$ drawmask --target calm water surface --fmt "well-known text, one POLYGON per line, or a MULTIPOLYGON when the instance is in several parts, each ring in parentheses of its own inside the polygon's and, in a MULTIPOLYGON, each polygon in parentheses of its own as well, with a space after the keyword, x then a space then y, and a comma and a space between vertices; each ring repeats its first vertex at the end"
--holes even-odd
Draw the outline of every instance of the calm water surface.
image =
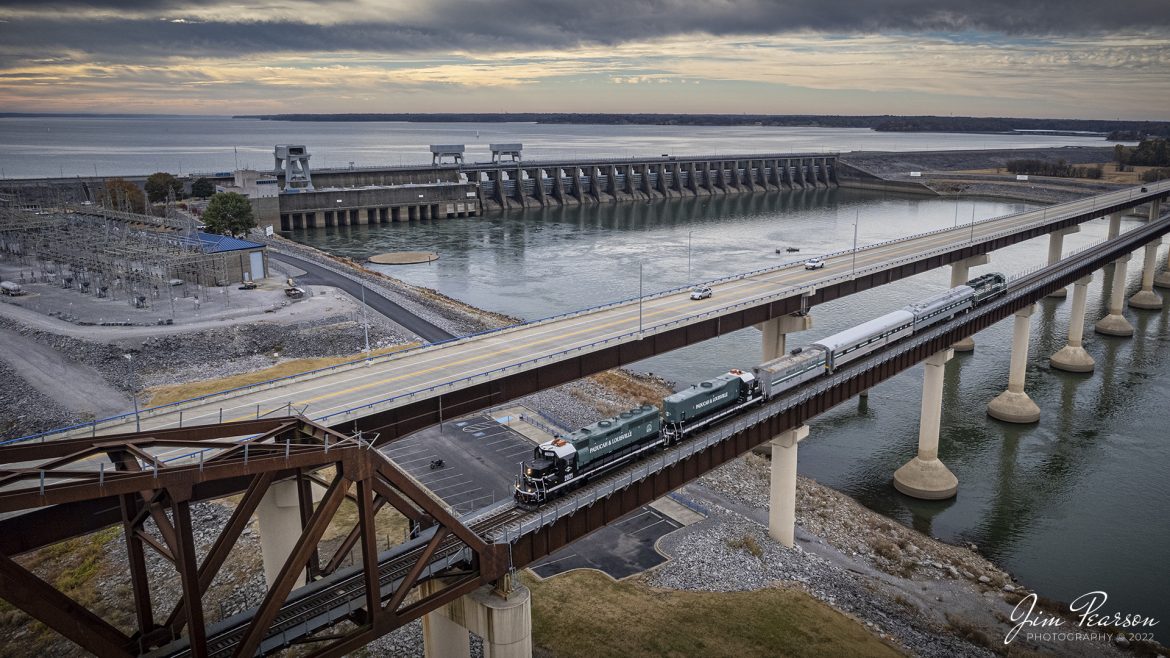
POLYGON ((264 169, 272 168, 274 144, 306 144, 310 150, 313 168, 430 163, 429 144, 465 144, 467 161, 490 161, 489 143, 523 142, 526 159, 675 154, 745 153, 811 151, 977 149, 1076 145, 1109 146, 1102 138, 1064 136, 878 133, 865 129, 579 125, 516 123, 486 123, 419 124, 386 122, 282 122, 222 117, 36 118, 0 117, 0 178, 93 175, 143 174, 158 171, 177 173, 229 171, 236 166, 264 169))
MULTIPOLYGON (((1033 318, 1027 390, 1045 414, 1038 425, 1018 428, 986 417, 986 403, 1006 387, 1012 323, 1007 320, 976 335, 976 353, 957 356, 946 368, 941 457, 960 480, 960 496, 942 504, 914 501, 896 493, 889 482, 893 471, 915 454, 922 374, 920 366, 874 388, 867 403, 848 402, 811 421, 811 437, 801 448, 800 472, 851 495, 870 507, 936 537, 977 544, 985 554, 1048 596, 1068 600, 1093 589, 1109 592, 1109 609, 1170 619, 1163 592, 1168 582, 1164 548, 1170 540, 1166 509, 1170 501, 1170 456, 1165 445, 1170 380, 1167 376, 1168 312, 1131 312, 1137 332, 1134 339, 1109 339, 1088 332, 1084 345, 1099 364, 1091 377, 1051 371, 1046 358, 1065 343, 1070 301, 1045 300, 1033 318)), ((337 254, 361 258, 384 250, 429 249, 442 254, 434 264, 379 267, 391 275, 488 309, 530 319, 637 295, 640 266, 647 292, 779 263, 794 256, 775 254, 776 247, 798 246, 801 256, 850 247, 856 220, 860 245, 1026 209, 1022 203, 914 198, 840 189, 525 211, 461 220, 305 230, 290 236, 337 254), (687 277, 689 243, 691 276, 687 277)), ((944 268, 814 308, 815 329, 789 339, 801 345, 947 287, 949 272, 944 268)), ((685 384, 759 361, 760 335, 752 328, 642 362, 633 366, 685 384)), ((991 263, 973 271, 1019 272, 1045 260, 1048 246, 1045 237, 995 252, 991 263)), ((1104 315, 1111 270, 1096 275, 1089 289, 1089 323, 1104 315)), ((1104 238, 1106 225, 1098 219, 1066 239, 1066 252, 1104 238)), ((1130 292, 1138 286, 1136 266, 1130 268, 1130 292)), ((1127 217, 1124 231, 1140 221, 1127 217)))

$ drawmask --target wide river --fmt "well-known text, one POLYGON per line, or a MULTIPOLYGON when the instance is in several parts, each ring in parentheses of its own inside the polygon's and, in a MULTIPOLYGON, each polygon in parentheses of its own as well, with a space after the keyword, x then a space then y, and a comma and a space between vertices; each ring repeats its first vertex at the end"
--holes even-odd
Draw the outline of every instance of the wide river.
MULTIPOLYGON (((1026 389, 1043 411, 1040 424, 1020 427, 988 418, 985 404, 1006 387, 1012 323, 1007 320, 976 335, 976 352, 958 355, 946 368, 940 457, 961 481, 956 500, 922 503, 902 496, 889 483, 894 470, 915 455, 922 375, 918 366, 874 388, 867 402, 850 401, 811 421, 811 435, 801 447, 799 471, 923 532, 953 542, 968 542, 1043 594, 1066 601, 1096 589, 1109 593, 1106 610, 1147 615, 1169 622, 1167 548, 1170 543, 1170 451, 1166 447, 1170 385, 1170 312, 1128 311, 1137 331, 1133 339, 1106 338, 1087 331, 1085 347, 1098 363, 1093 375, 1071 375, 1050 369, 1047 358, 1065 343, 1070 300, 1044 300, 1033 318, 1026 389)), ((484 308, 530 319, 638 295, 640 279, 646 292, 772 265, 793 257, 774 250, 794 246, 802 256, 851 247, 855 222, 860 245, 1026 209, 1024 203, 909 197, 840 189, 511 212, 466 219, 297 231, 289 236, 337 254, 360 258, 387 250, 434 250, 441 256, 432 264, 383 268, 388 274, 484 308)), ((275 143, 305 143, 318 166, 429 161, 428 143, 467 143, 469 160, 486 160, 488 142, 524 142, 526 157, 728 152, 966 149, 1105 144, 1103 140, 1077 137, 884 134, 864 130, 503 124, 281 123, 208 117, 132 119, 0 118, 0 173, 8 177, 65 175, 228 170, 238 146, 239 165, 268 166, 275 143)), ((949 272, 944 268, 813 308, 815 329, 788 339, 798 346, 946 288, 949 272)), ((634 365, 684 384, 760 361, 760 333, 749 329, 634 365)), ((994 252, 991 263, 973 271, 1015 273, 1045 262, 1048 241, 1042 238, 994 252)), ((1089 288, 1089 323, 1104 314, 1111 268, 1096 274, 1089 288)), ((1098 219, 1065 240, 1065 252, 1103 239, 1106 225, 1098 219)), ((1137 263, 1129 268, 1130 292, 1137 288, 1137 263)), ((1169 641, 1166 623, 1154 627, 1163 642, 1169 641)), ((1130 216, 1123 231, 1140 221, 1130 216)))

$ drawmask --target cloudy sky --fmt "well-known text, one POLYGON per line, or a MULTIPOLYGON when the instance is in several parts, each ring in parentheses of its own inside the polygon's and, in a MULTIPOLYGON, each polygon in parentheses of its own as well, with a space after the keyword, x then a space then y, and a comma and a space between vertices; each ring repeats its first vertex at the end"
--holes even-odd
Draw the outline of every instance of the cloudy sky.
POLYGON ((156 112, 194 114, 294 112, 516 112, 520 111, 895 114, 937 114, 1170 120, 1170 7, 1165 0, 534 0, 276 0, 247 3, 129 0, 0 0, 0 111, 156 112))

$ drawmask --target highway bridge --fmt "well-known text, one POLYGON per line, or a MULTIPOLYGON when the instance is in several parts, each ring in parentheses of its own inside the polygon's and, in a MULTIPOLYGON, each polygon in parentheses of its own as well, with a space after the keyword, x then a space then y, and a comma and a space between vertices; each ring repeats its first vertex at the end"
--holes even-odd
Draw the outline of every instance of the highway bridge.
POLYGON ((807 271, 799 261, 708 282, 715 292, 708 300, 692 301, 684 287, 396 353, 228 391, 31 437, 42 440, 236 421, 298 412, 338 431, 376 433, 379 444, 439 422, 493 406, 556 385, 808 309, 828 301, 1108 215, 1120 213, 1167 195, 1170 180, 1039 209, 981 221, 829 254, 824 269, 807 271))
POLYGON ((301 419, 247 420, 221 426, 179 428, 0 448, 0 464, 37 462, 37 466, 0 471, 0 513, 38 508, 33 514, 0 522, 0 595, 91 650, 116 656, 150 650, 152 655, 252 655, 310 641, 317 655, 340 655, 460 597, 482 583, 508 581, 506 574, 612 521, 754 447, 801 426, 805 421, 934 355, 946 352, 953 343, 1014 314, 1018 317, 1040 299, 1170 233, 1170 218, 1151 219, 1149 223, 1012 280, 1006 296, 879 351, 660 453, 633 464, 550 505, 528 511, 507 503, 457 520, 366 443, 301 419), (143 632, 129 637, 92 616, 5 557, 28 550, 48 526, 75 533, 121 521, 131 537, 149 516, 172 531, 173 559, 183 581, 184 601, 159 625, 139 606, 143 632), (281 478, 292 476, 304 487, 307 472, 326 466, 336 469, 318 506, 302 521, 303 533, 260 606, 205 626, 198 600, 266 489, 281 478), (344 549, 361 544, 363 564, 345 570, 320 566, 314 551, 325 525, 347 494, 354 481, 360 520, 344 549), (188 503, 247 489, 230 521, 201 565, 192 554, 188 503), (368 528, 379 497, 418 522, 422 530, 415 539, 375 557, 368 528), (159 448, 204 449, 211 457, 169 465, 150 456, 159 448), (121 466, 116 474, 70 469, 95 454, 107 454, 121 466), (316 581, 294 590, 297 576, 307 564, 316 581), (343 621, 350 623, 341 633, 313 636, 343 621), (245 444, 223 438, 252 436, 245 444), (159 514, 169 505, 173 521, 159 514))

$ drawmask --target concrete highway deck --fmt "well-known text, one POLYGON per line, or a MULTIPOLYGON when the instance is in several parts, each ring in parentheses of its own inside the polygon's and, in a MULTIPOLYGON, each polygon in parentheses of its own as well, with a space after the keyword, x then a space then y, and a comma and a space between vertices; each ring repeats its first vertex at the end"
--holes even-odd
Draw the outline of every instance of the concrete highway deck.
MULTIPOLYGON (((801 262, 713 284, 714 297, 693 302, 685 291, 645 298, 640 307, 639 300, 442 344, 433 345, 318 374, 301 376, 276 386, 259 385, 206 400, 182 403, 182 425, 212 423, 299 410, 324 424, 335 424, 414 401, 406 395, 417 392, 420 400, 433 396, 432 387, 444 385, 443 391, 477 383, 506 373, 484 374, 509 366, 508 375, 539 364, 525 364, 533 359, 556 359, 563 350, 596 350, 619 341, 636 341, 640 321, 647 331, 667 321, 685 325, 706 319, 698 316, 737 304, 759 304, 788 297, 852 276, 854 253, 847 252, 830 257, 824 269, 806 271, 801 262), (348 410, 374 404, 349 416, 341 415, 348 410)), ((1052 223, 1093 212, 1103 207, 1162 194, 1170 189, 1170 181, 1148 185, 1146 195, 1133 188, 1046 208, 862 248, 856 254, 856 271, 879 269, 938 250, 947 250, 1007 232, 1052 223)), ((142 414, 142 429, 178 427, 180 423, 179 406, 142 414)), ((132 417, 74 430, 73 435, 135 431, 132 417)))

